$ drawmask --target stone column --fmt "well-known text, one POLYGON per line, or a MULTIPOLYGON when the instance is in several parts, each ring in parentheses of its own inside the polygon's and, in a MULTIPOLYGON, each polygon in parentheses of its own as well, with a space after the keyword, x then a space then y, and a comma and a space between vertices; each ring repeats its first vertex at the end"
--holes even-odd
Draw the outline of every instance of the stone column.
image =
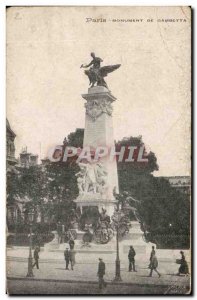
MULTIPOLYGON (((96 150, 97 147, 107 147, 110 153, 111 148, 114 147, 113 126, 112 115, 113 109, 112 104, 116 99, 110 92, 108 89, 102 86, 97 86, 89 89, 87 94, 83 94, 82 97, 87 101, 85 104, 86 113, 84 138, 83 147, 90 147, 91 150, 96 150)), ((97 187, 97 191, 87 191, 78 195, 80 196, 75 200, 79 207, 81 202, 86 202, 88 206, 98 206, 98 209, 105 208, 110 216, 113 214, 115 204, 115 200, 113 194, 114 188, 118 194, 118 190, 119 192, 118 183, 117 164, 115 159, 111 162, 109 158, 109 155, 108 155, 100 159, 99 163, 92 163, 90 172, 93 172, 93 169, 100 173, 101 175, 104 170, 105 176, 101 177, 105 182, 106 188, 99 192, 99 181, 97 187)))

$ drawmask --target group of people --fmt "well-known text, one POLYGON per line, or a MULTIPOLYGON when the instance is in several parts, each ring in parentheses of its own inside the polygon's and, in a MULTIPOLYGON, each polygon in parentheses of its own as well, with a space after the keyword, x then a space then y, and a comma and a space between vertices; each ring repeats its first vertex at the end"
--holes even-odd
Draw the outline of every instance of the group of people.
MULTIPOLYGON (((64 252, 64 256, 66 264, 66 270, 69 270, 69 265, 71 265, 71 270, 74 270, 75 260, 75 252, 74 247, 75 243, 73 239, 69 240, 69 244, 70 250, 68 247, 64 252)), ((161 275, 158 270, 158 262, 156 254, 155 248, 156 247, 152 246, 152 250, 150 256, 150 262, 148 267, 150 270, 149 277, 152 277, 153 271, 158 274, 159 278, 161 275)), ((99 258, 98 270, 97 274, 99 283, 99 289, 101 289, 106 286, 106 282, 104 281, 105 269, 105 264, 102 258, 99 258)), ((175 263, 180 264, 180 266, 177 275, 179 276, 183 274, 188 275, 189 274, 189 270, 187 262, 183 251, 180 251, 181 257, 181 259, 177 259, 175 263)), ((135 259, 136 253, 133 246, 130 246, 129 252, 128 254, 129 266, 128 271, 131 272, 137 272, 135 264, 135 259)), ((39 268, 39 257, 40 247, 36 246, 34 250, 34 263, 32 267, 36 266, 38 270, 39 268)))
MULTIPOLYGON (((153 277, 152 276, 154 270, 158 275, 160 278, 161 276, 161 275, 157 269, 158 267, 158 262, 156 254, 155 248, 156 247, 152 246, 152 250, 150 256, 150 262, 148 267, 150 270, 149 277, 153 277)), ((183 274, 183 275, 187 275, 189 274, 189 270, 187 262, 183 251, 180 251, 181 257, 181 259, 178 259, 177 258, 176 263, 180 264, 180 266, 177 275, 179 276, 183 274)), ((133 271, 136 272, 137 272, 135 266, 135 257, 136 253, 132 245, 130 248, 128 255, 129 263, 129 272, 133 271)))
MULTIPOLYGON (((155 249, 153 245, 150 257, 150 262, 148 267, 150 270, 149 278, 150 277, 152 277, 153 270, 154 271, 158 274, 159 278, 161 275, 158 271, 157 269, 158 265, 158 261, 156 255, 155 249)), ((127 271, 131 272, 132 271, 137 272, 135 265, 135 257, 136 253, 133 247, 134 246, 130 246, 130 249, 128 254, 129 266, 129 270, 127 271)))
MULTIPOLYGON (((152 250, 150 256, 150 262, 148 267, 150 270, 148 277, 152 277, 153 271, 154 271, 159 275, 157 276, 161 277, 161 275, 157 269, 158 267, 158 261, 156 255, 155 247, 153 246, 152 245, 152 250)), ((183 251, 180 251, 181 257, 182 258, 175 261, 179 264, 180 264, 179 270, 177 275, 183 275, 181 274, 187 275, 189 274, 189 270, 187 262, 183 251)), ((103 278, 105 274, 105 264, 101 258, 99 258, 98 272, 97 274, 99 278, 99 288, 101 289, 104 287, 106 287, 106 283, 103 278)), ((129 266, 129 270, 127 271, 131 272, 132 271, 137 272, 135 264, 135 259, 136 253, 133 246, 130 246, 129 252, 128 254, 129 266)))
MULTIPOLYGON (((158 263, 158 262, 155 251, 154 247, 153 245, 150 257, 150 263, 148 267, 150 270, 149 278, 150 277, 152 277, 153 269, 159 276, 160 278, 161 274, 157 271, 158 263)), ((135 265, 135 257, 136 253, 133 247, 134 246, 130 246, 130 249, 128 254, 129 266, 129 270, 127 271, 131 272, 132 271, 137 272, 135 265)))
MULTIPOLYGON (((189 269, 188 264, 187 262, 183 251, 180 251, 181 257, 181 259, 177 259, 176 262, 178 264, 180 264, 180 266, 177 274, 178 276, 183 275, 189 275, 189 269)), ((160 278, 161 274, 157 271, 158 265, 158 261, 156 255, 155 248, 156 247, 152 246, 152 250, 151 252, 149 268, 150 268, 150 272, 149 276, 152 277, 153 270, 157 273, 160 278)))

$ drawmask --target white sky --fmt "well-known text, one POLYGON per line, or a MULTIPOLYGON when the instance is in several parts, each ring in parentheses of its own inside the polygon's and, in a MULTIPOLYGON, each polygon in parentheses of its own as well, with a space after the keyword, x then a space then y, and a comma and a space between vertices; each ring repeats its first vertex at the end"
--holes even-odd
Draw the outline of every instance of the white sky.
POLYGON ((113 95, 118 99, 114 104, 113 122, 114 126, 114 137, 117 141, 125 136, 135 136, 142 135, 146 146, 156 154, 160 170, 154 175, 189 175, 190 167, 190 10, 184 7, 143 8, 139 7, 123 8, 118 7, 113 9, 109 7, 93 8, 58 8, 54 7, 42 8, 21 7, 9 9, 7 15, 7 116, 13 129, 17 135, 16 144, 17 155, 25 144, 31 152, 40 154, 40 142, 42 146, 42 157, 47 156, 47 150, 51 145, 61 144, 65 136, 77 128, 83 128, 85 121, 84 101, 80 95, 87 92, 88 84, 87 78, 79 67, 83 63, 87 63, 91 60, 89 54, 93 51, 104 60, 104 65, 121 63, 121 68, 107 77, 107 82, 113 95), (143 18, 143 23, 86 23, 86 17, 121 18, 143 18), (185 18, 188 22, 180 23, 158 23, 156 18, 185 18), (153 18, 155 22, 149 23, 145 22, 147 18, 153 18))

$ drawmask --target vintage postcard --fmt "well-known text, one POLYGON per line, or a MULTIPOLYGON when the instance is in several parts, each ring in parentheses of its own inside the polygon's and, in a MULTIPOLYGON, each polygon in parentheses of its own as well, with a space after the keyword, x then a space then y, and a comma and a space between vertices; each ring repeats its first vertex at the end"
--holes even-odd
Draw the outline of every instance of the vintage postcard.
POLYGON ((191 7, 183 6, 148 7, 138 6, 101 7, 93 6, 13 6, 6 9, 6 74, 7 118, 6 122, 7 148, 7 229, 7 293, 11 295, 133 295, 188 295, 192 293, 191 221, 191 36, 192 14, 191 7))

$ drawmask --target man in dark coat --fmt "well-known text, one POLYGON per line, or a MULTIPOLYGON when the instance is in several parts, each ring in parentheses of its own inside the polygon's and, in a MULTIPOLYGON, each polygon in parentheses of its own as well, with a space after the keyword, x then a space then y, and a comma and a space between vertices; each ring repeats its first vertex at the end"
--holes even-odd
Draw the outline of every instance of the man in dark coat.
POLYGON ((157 258, 155 254, 153 254, 151 260, 150 265, 149 269, 150 267, 150 272, 149 277, 152 277, 153 270, 154 271, 159 275, 157 276, 161 277, 161 275, 158 271, 157 269, 158 267, 158 262, 157 258))
POLYGON ((97 275, 99 279, 99 289, 103 289, 101 288, 106 287, 106 284, 103 277, 105 274, 105 263, 101 260, 103 259, 99 258, 98 271, 97 275))
POLYGON ((151 264, 152 258, 156 253, 155 251, 155 247, 153 246, 152 245, 152 250, 150 256, 150 263, 148 267, 149 267, 149 270, 151 268, 151 264))
POLYGON ((150 262, 152 260, 152 256, 156 254, 155 249, 154 245, 153 247, 152 245, 152 249, 150 257, 150 262))
POLYGON ((39 255, 40 249, 37 245, 37 247, 35 247, 34 254, 34 259, 35 261, 33 265, 32 266, 33 269, 35 265, 37 268, 38 270, 39 268, 39 255))
POLYGON ((66 268, 64 269, 69 270, 68 265, 69 267, 70 258, 70 254, 68 248, 66 248, 65 252, 64 250, 64 255, 66 263, 66 268))
POLYGON ((134 246, 130 246, 130 249, 128 254, 129 264, 129 271, 130 273, 133 269, 134 272, 136 272, 135 267, 135 257, 136 253, 133 247, 134 246))

